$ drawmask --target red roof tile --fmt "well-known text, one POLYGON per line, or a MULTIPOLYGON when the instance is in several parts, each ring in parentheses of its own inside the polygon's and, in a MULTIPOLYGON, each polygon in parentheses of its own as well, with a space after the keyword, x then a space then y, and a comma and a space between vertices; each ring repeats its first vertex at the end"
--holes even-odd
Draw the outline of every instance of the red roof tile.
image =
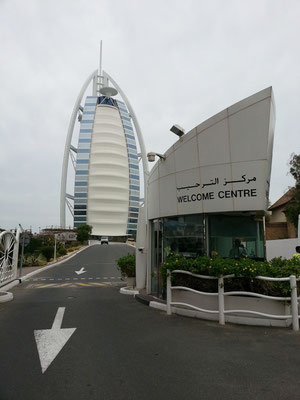
POLYGON ((285 204, 286 204, 293 199, 294 195, 295 188, 294 187, 290 189, 280 198, 272 205, 267 209, 270 210, 274 210, 274 209, 279 207, 285 204))

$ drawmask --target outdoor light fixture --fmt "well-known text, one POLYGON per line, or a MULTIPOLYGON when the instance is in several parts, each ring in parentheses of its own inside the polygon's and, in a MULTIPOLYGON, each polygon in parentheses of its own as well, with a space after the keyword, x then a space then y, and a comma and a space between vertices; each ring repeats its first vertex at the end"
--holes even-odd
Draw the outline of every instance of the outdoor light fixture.
POLYGON ((160 159, 165 160, 165 155, 159 154, 161 153, 150 152, 148 153, 147 154, 148 162, 154 162, 155 160, 155 156, 158 156, 160 159))
POLYGON ((170 128, 170 131, 174 133, 180 137, 184 135, 185 131, 183 128, 176 124, 174 125, 170 128))

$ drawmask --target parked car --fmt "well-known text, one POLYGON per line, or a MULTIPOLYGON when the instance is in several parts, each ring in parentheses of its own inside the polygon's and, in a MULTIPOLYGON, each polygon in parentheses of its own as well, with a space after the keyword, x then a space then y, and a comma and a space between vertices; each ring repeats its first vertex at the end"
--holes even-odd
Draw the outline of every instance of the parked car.
POLYGON ((107 244, 108 246, 109 240, 108 242, 108 237, 107 236, 103 236, 102 238, 101 236, 101 241, 100 241, 102 246, 102 244, 107 244))

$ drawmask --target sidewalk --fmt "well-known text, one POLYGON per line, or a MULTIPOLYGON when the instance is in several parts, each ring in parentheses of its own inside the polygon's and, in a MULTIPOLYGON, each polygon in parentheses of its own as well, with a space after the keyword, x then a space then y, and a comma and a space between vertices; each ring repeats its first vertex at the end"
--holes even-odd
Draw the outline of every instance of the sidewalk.
POLYGON ((20 274, 20 269, 18 268, 17 274, 17 278, 22 277, 26 275, 27 275, 27 274, 40 269, 43 268, 43 267, 49 265, 47 264, 43 265, 45 266, 27 266, 22 268, 21 275, 20 274))

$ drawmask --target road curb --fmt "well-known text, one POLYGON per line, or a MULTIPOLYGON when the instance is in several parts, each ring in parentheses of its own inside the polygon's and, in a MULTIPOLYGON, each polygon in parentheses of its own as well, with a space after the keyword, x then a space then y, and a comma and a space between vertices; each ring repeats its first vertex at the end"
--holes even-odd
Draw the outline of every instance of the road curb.
POLYGON ((20 283, 22 283, 18 280, 20 279, 17 279, 13 281, 4 286, 3 285, 0 289, 0 291, 4 291, 5 292, 11 289, 16 286, 20 283))
POLYGON ((131 287, 124 287, 120 289, 120 293, 123 294, 127 295, 131 295, 135 296, 139 294, 139 291, 137 290, 135 290, 131 287))
POLYGON ((153 308, 158 310, 165 311, 167 310, 167 305, 164 303, 163 303, 156 301, 150 301, 149 306, 153 308))
POLYGON ((135 296, 135 299, 139 302, 145 305, 149 306, 150 302, 150 301, 147 297, 140 294, 139 294, 135 296))
POLYGON ((166 304, 162 301, 152 296, 144 294, 140 294, 140 293, 136 295, 135 294, 135 299, 139 302, 147 306, 157 309, 165 311, 166 309, 166 304))
POLYGON ((13 294, 11 292, 1 291, 0 292, 0 303, 8 302, 9 301, 13 300, 13 294))

